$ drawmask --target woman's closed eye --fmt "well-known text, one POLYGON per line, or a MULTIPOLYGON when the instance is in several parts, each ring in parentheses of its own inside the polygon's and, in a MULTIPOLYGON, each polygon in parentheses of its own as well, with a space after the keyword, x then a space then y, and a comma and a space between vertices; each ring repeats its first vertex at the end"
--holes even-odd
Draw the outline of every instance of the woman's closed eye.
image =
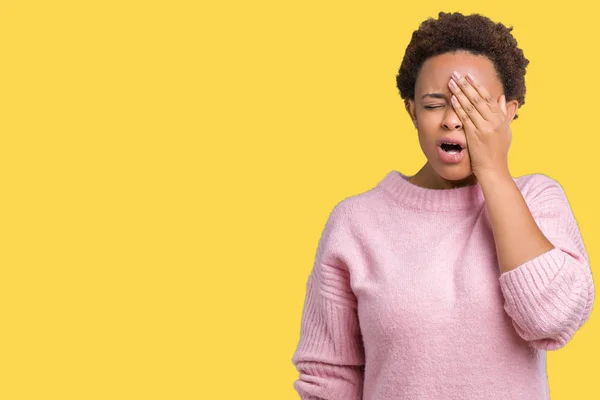
POLYGON ((427 109, 433 109, 443 107, 443 105, 424 105, 424 108, 427 109))

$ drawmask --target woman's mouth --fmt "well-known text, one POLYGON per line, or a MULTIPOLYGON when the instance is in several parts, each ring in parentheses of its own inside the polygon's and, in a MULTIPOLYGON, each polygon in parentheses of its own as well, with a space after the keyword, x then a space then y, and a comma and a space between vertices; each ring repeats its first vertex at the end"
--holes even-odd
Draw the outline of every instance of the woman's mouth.
POLYGON ((466 152, 466 149, 461 146, 457 144, 448 144, 444 143, 439 146, 437 146, 439 155, 441 160, 446 163, 459 163, 463 159, 466 152))
POLYGON ((459 154, 462 149, 463 148, 459 145, 457 144, 445 143, 441 145, 442 150, 446 151, 447 152, 450 154, 459 154))

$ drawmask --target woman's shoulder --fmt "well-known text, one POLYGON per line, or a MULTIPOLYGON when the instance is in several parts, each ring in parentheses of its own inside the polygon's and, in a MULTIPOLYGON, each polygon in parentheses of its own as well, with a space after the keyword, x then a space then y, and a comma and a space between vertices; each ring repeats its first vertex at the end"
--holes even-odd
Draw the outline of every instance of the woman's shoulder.
POLYGON ((513 179, 522 186, 531 186, 552 185, 560 185, 560 183, 555 179, 543 173, 530 173, 532 174, 527 174, 514 178, 513 179))
POLYGON ((382 206, 386 202, 382 202, 382 197, 380 192, 380 188, 376 186, 347 196, 341 200, 335 205, 334 210, 337 210, 337 213, 342 214, 349 218, 359 218, 367 213, 373 212, 382 206))
POLYGON ((528 203, 532 203, 542 199, 546 201, 567 201, 565 192, 559 181, 543 173, 533 173, 521 176, 514 179, 523 196, 528 203))

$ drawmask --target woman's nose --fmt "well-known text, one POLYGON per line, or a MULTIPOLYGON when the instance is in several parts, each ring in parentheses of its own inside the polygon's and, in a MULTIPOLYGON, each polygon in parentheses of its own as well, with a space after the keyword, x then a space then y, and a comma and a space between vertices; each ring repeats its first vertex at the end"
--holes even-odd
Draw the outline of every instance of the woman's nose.
POLYGON ((462 126, 462 122, 454 110, 451 110, 446 113, 442 122, 444 128, 452 130, 455 129, 460 129, 462 126))

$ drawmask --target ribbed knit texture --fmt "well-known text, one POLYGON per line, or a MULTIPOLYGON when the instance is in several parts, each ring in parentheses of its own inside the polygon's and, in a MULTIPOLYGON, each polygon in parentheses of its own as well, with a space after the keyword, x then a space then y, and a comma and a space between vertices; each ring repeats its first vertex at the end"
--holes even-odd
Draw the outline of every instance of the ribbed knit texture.
POLYGON ((445 190, 425 189, 408 182, 408 176, 392 169, 373 189, 341 200, 332 210, 318 244, 314 265, 307 280, 299 343, 291 360, 300 374, 293 386, 303 400, 383 400, 400 399, 439 400, 550 399, 546 369, 546 351, 559 349, 567 344, 590 316, 594 298, 594 285, 587 255, 577 223, 561 185, 547 175, 535 174, 514 178, 539 227, 555 248, 505 273, 500 274, 490 222, 480 184, 445 190))

